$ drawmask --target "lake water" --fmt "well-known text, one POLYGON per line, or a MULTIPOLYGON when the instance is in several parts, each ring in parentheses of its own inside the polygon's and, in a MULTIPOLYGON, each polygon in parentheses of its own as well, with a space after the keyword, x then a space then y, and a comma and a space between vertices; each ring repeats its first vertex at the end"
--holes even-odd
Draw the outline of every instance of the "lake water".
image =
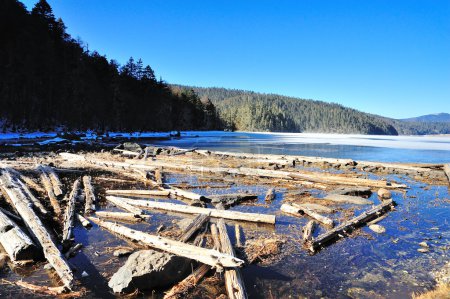
POLYGON ((450 163, 450 136, 397 136, 363 135, 320 134, 300 133, 259 133, 237 132, 216 132, 182 132, 182 138, 155 142, 156 144, 177 146, 185 148, 195 147, 203 149, 264 154, 282 154, 329 157, 371 161, 396 162, 450 163))

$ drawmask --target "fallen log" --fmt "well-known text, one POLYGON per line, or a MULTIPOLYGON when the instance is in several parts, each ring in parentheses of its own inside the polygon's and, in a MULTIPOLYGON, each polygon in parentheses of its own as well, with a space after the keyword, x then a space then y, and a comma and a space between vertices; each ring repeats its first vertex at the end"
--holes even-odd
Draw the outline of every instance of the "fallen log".
POLYGON ((154 175, 156 183, 161 186, 162 184, 163 186, 163 174, 161 169, 160 168, 156 168, 154 171, 154 175))
MULTIPOLYGON (((225 284, 228 296, 228 298, 232 299, 236 298, 247 298, 241 274, 239 269, 225 269, 225 275, 224 273, 225 280, 225 284)), ((234 250, 228 235, 225 223, 223 219, 218 219, 217 225, 219 236, 221 248, 221 252, 228 254, 232 256, 236 256, 234 250)))
POLYGON ((243 247, 243 245, 241 241, 242 237, 241 236, 241 228, 239 224, 235 224, 235 231, 236 243, 236 247, 243 247))
POLYGON ((344 236, 352 231, 356 228, 361 226, 365 224, 369 221, 373 219, 378 217, 387 211, 391 210, 395 206, 395 202, 391 199, 390 199, 362 213, 358 216, 352 219, 341 224, 333 229, 326 232, 314 239, 309 245, 309 251, 314 252, 328 243, 340 237, 344 237, 344 236))
POLYGON ((312 240, 312 234, 314 233, 314 229, 315 229, 317 223, 313 220, 310 220, 306 225, 303 230, 303 240, 304 242, 308 242, 312 240))
POLYGON ((46 191, 52 207, 57 217, 61 215, 61 209, 59 201, 56 196, 53 189, 53 186, 49 177, 42 167, 38 167, 39 172, 40 170, 40 175, 41 181, 44 186, 44 188, 46 191))
POLYGON ((106 196, 106 199, 110 202, 114 204, 116 206, 136 215, 141 215, 145 214, 143 210, 138 208, 134 205, 131 204, 127 202, 128 198, 124 198, 112 196, 106 196))
POLYGON ((54 170, 50 167, 44 167, 45 170, 48 174, 52 184, 54 192, 54 194, 58 197, 63 195, 63 185, 60 180, 58 176, 54 170))
POLYGON ((45 189, 44 189, 32 179, 15 170, 11 168, 7 169, 13 174, 19 177, 21 181, 22 181, 36 191, 40 193, 44 193, 46 192, 45 189))
POLYGON ((214 204, 220 203, 225 207, 229 207, 237 204, 243 201, 256 199, 257 198, 257 194, 239 193, 235 193, 231 194, 226 194, 210 195, 206 197, 214 204))
POLYGON ((92 225, 86 218, 81 215, 77 213, 76 216, 77 214, 77 219, 79 220, 83 227, 88 228, 92 226, 92 225))
POLYGON ((284 203, 281 207, 280 210, 286 213, 291 214, 297 216, 304 214, 328 226, 329 226, 333 227, 334 223, 332 219, 329 218, 319 214, 311 210, 304 207, 302 208, 295 207, 289 204, 284 203))
POLYGON ((83 182, 85 197, 85 214, 88 214, 96 210, 95 206, 96 200, 94 189, 92 185, 92 180, 90 176, 83 176, 83 182))
POLYGON ((205 223, 209 221, 209 215, 205 214, 199 214, 194 218, 192 222, 188 225, 183 234, 180 238, 179 241, 183 242, 187 242, 205 223))
POLYGON ((110 222, 104 221, 94 217, 89 217, 89 219, 101 227, 105 228, 121 236, 137 241, 150 247, 162 250, 166 252, 192 259, 211 266, 235 267, 239 267, 243 265, 243 261, 227 254, 223 254, 215 250, 207 249, 191 245, 161 237, 152 235, 139 231, 134 230, 127 227, 110 222))
POLYGON ((239 220, 253 222, 275 224, 276 217, 273 215, 250 213, 246 213, 234 211, 226 210, 221 210, 206 208, 163 202, 159 202, 144 200, 135 200, 124 198, 118 198, 131 205, 136 206, 143 208, 157 209, 166 211, 183 213, 192 214, 208 214, 212 217, 217 218, 221 218, 233 220, 239 220))
POLYGON ((10 258, 13 262, 17 260, 28 260, 33 258, 36 254, 37 248, 29 237, 12 221, 0 210, 0 243, 3 247, 10 258))
POLYGON ((450 164, 444 164, 443 169, 446 175, 450 185, 450 164))
POLYGON ((78 243, 73 246, 65 253, 65 257, 68 259, 73 256, 74 256, 76 252, 82 248, 84 246, 80 243, 78 243))
POLYGON ((276 189, 272 188, 271 189, 270 188, 266 194, 265 199, 266 202, 272 202, 275 198, 275 190, 276 189))
POLYGON ((21 218, 18 216, 0 207, 0 212, 2 212, 7 216, 15 221, 22 222, 23 222, 22 218, 21 218))
POLYGON ((164 299, 169 299, 182 298, 188 293, 191 288, 195 287, 202 278, 211 270, 211 266, 203 264, 198 267, 195 271, 175 286, 168 292, 164 295, 164 299))
POLYGON ((45 207, 43 205, 31 192, 26 184, 20 180, 18 180, 18 182, 33 204, 38 210, 42 216, 47 216, 49 213, 45 207))
POLYGON ((331 194, 329 194, 322 199, 327 200, 328 200, 339 203, 345 203, 361 205, 366 205, 373 204, 373 201, 367 199, 362 197, 345 195, 331 194))
POLYGON ((174 153, 171 153, 167 156, 173 156, 182 155, 187 153, 196 151, 197 149, 198 148, 193 148, 191 149, 181 150, 181 149, 178 151, 174 153))
POLYGON ((57 287, 39 286, 25 282, 20 280, 15 282, 10 282, 3 279, 3 282, 8 282, 9 284, 16 285, 24 289, 26 289, 33 292, 34 293, 39 293, 48 296, 56 296, 59 298, 78 298, 83 297, 84 293, 80 291, 76 291, 66 292, 68 290, 64 287, 57 287))
POLYGON ((165 187, 170 188, 165 190, 169 190, 170 194, 171 195, 175 197, 179 197, 191 200, 196 200, 205 201, 206 199, 206 197, 202 195, 201 195, 188 191, 173 187, 167 186, 165 187))
POLYGON ((33 236, 43 248, 44 256, 55 270, 66 288, 71 289, 73 284, 73 273, 61 253, 53 242, 51 237, 38 217, 30 206, 31 204, 23 190, 17 182, 17 178, 12 177, 10 173, 4 169, 0 169, 1 174, 0 179, 0 183, 2 190, 6 193, 26 225, 33 234, 33 236))
POLYGON ((106 194, 109 195, 117 195, 137 197, 142 197, 163 196, 169 196, 171 193, 171 191, 167 189, 163 190, 106 190, 106 194))
POLYGON ((119 212, 118 212, 97 211, 96 210, 95 215, 100 217, 103 218, 108 218, 125 221, 132 222, 139 222, 150 219, 152 217, 149 215, 137 215, 133 213, 119 212))
POLYGON ((75 212, 75 206, 76 200, 78 196, 78 192, 80 187, 80 181, 78 178, 74 183, 71 192, 68 197, 67 200, 66 210, 64 216, 64 220, 63 233, 62 240, 63 244, 70 242, 72 234, 74 216, 75 212))
POLYGON ((329 214, 334 212, 334 210, 326 206, 320 205, 321 204, 309 203, 298 203, 292 202, 291 204, 295 207, 301 209, 305 209, 305 208, 316 212, 320 212, 329 214))
POLYGON ((115 148, 115 149, 111 150, 114 152, 118 152, 125 156, 129 156, 138 157, 142 154, 140 152, 136 152, 128 150, 120 149, 115 148))

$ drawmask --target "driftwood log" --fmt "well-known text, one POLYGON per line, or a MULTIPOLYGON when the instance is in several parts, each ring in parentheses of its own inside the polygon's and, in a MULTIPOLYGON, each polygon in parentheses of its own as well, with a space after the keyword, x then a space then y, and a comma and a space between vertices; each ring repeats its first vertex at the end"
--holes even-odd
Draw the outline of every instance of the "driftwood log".
POLYGON ((116 206, 136 215, 141 215, 145 214, 143 210, 138 208, 134 205, 130 204, 131 202, 132 201, 128 202, 129 199, 125 198, 118 197, 112 196, 106 196, 107 201, 108 201, 115 205, 116 206))
POLYGON ((180 238, 179 241, 183 242, 187 242, 203 225, 209 221, 209 215, 205 214, 200 214, 194 218, 192 222, 188 225, 183 234, 180 238))
POLYGON ((53 208, 54 211, 57 216, 60 216, 62 212, 61 209, 60 203, 54 191, 52 183, 47 173, 46 172, 44 167, 40 166, 37 168, 40 173, 40 178, 45 190, 46 190, 50 203, 53 208))
POLYGON ((152 217, 149 215, 137 215, 133 213, 121 212, 115 212, 101 211, 97 211, 96 210, 95 215, 100 217, 103 218, 108 218, 117 220, 122 221, 135 222, 139 222, 150 219, 152 217))
POLYGON ((106 194, 109 195, 129 196, 136 197, 142 197, 163 196, 169 196, 171 192, 171 191, 167 189, 165 190, 106 190, 106 194))
POLYGON ((206 208, 185 205, 169 203, 165 202, 160 202, 145 200, 136 200, 125 198, 121 198, 117 197, 116 199, 127 203, 128 204, 139 207, 149 209, 155 209, 173 212, 185 213, 190 214, 207 214, 215 218, 221 218, 233 220, 237 220, 253 222, 275 224, 276 217, 273 215, 250 213, 238 212, 237 211, 221 210, 206 208))
POLYGON ((446 175, 450 185, 450 164, 445 164, 443 167, 443 169, 446 175))
POLYGON ((92 180, 90 176, 83 176, 83 182, 85 197, 85 214, 88 214, 96 210, 95 206, 96 200, 94 189, 92 185, 92 180))
MULTIPOLYGON (((244 286, 243 280, 239 269, 225 269, 225 275, 224 273, 225 280, 225 284, 228 296, 229 299, 247 298, 246 292, 244 286)), ((220 241, 221 252, 228 254, 232 256, 236 256, 227 232, 227 228, 223 219, 219 219, 217 223, 218 232, 220 241)))
POLYGON ((31 207, 31 203, 27 197, 26 194, 18 183, 18 179, 13 177, 9 172, 3 169, 0 169, 0 184, 2 189, 6 194, 25 223, 35 239, 37 240, 43 249, 44 255, 50 264, 55 270, 66 288, 71 289, 73 284, 73 274, 69 266, 59 250, 53 242, 50 235, 41 221, 31 207))
POLYGON ((77 218, 82 225, 83 227, 88 228, 92 226, 92 225, 86 218, 79 214, 77 214, 77 218))
POLYGON ((312 236, 317 223, 313 220, 310 220, 303 229, 303 235, 302 237, 304 242, 308 242, 312 240, 312 236))
POLYGON ((78 195, 78 194, 80 187, 80 181, 78 178, 74 183, 71 191, 67 199, 67 203, 64 218, 63 234, 62 239, 63 244, 70 242, 72 234, 73 225, 75 210, 75 206, 78 195))
POLYGON ((276 189, 272 188, 271 189, 270 188, 266 194, 265 199, 266 202, 272 202, 275 198, 275 190, 276 189))
POLYGON ((352 219, 341 224, 333 229, 326 232, 320 235, 312 241, 309 245, 309 249, 312 253, 316 251, 328 243, 353 231, 354 229, 363 225, 369 221, 374 219, 378 217, 384 213, 394 208, 395 202, 391 199, 390 199, 362 213, 358 216, 352 219))
POLYGON ((333 227, 334 223, 333 220, 325 216, 319 214, 311 210, 304 207, 302 208, 296 207, 290 204, 285 203, 281 206, 280 210, 288 214, 299 216, 304 214, 322 223, 327 226, 333 227))
POLYGON ((0 210, 0 243, 3 247, 10 258, 13 262, 17 260, 28 260, 33 258, 36 254, 37 248, 29 237, 11 220, 0 210))
POLYGON ((139 231, 134 230, 127 227, 110 222, 104 221, 94 217, 89 217, 89 219, 101 227, 105 228, 114 233, 141 243, 150 247, 158 249, 180 256, 199 261, 200 262, 215 267, 215 266, 232 267, 239 267, 243 265, 243 261, 227 254, 223 254, 215 250, 207 249, 191 245, 161 237, 152 235, 139 231))

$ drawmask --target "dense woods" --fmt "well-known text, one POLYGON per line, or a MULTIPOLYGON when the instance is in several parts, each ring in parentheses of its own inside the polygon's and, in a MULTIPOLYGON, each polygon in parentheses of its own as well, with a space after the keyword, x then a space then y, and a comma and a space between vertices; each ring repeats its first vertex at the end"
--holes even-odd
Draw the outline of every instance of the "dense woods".
POLYGON ((365 113, 337 104, 289 97, 272 94, 263 94, 243 90, 216 88, 188 87, 195 91, 200 97, 210 99, 216 107, 226 127, 233 130, 259 131, 296 132, 356 133, 363 134, 385 134, 389 135, 426 134, 450 134, 450 124, 439 122, 407 122, 365 113))
POLYGON ((219 127, 214 106, 207 100, 204 105, 195 93, 189 90, 179 89, 172 90, 164 81, 156 79, 153 69, 141 60, 131 58, 123 67, 113 60, 109 61, 96 51, 89 51, 82 41, 74 39, 66 33, 66 27, 61 19, 56 19, 49 4, 44 0, 39 1, 29 13, 23 4, 15 0, 1 0, 0 5, 0 121, 6 129, 51 129, 57 126, 69 129, 128 130, 169 130, 214 129, 219 127))

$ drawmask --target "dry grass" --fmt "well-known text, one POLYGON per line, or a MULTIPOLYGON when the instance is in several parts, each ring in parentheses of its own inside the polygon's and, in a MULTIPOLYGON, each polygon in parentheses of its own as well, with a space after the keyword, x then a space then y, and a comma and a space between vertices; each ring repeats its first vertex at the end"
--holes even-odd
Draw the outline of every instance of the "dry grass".
POLYGON ((421 294, 415 294, 415 292, 412 296, 413 299, 449 299, 450 297, 450 284, 439 284, 435 289, 421 294))
POLYGON ((260 238, 258 239, 250 240, 246 242, 245 248, 245 252, 247 259, 250 264, 258 262, 262 264, 269 264, 274 262, 280 254, 282 245, 286 242, 284 240, 276 238, 260 238))

